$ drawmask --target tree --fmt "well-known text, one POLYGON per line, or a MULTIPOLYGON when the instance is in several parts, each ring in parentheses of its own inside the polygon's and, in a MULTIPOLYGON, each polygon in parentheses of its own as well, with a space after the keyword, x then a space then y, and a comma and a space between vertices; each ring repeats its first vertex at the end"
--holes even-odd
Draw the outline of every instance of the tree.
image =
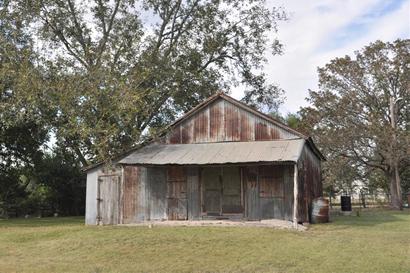
POLYGON ((48 131, 38 111, 41 105, 32 103, 39 93, 38 85, 40 77, 39 72, 34 65, 35 54, 32 50, 32 42, 29 36, 25 35, 22 26, 22 22, 16 14, 0 5, 0 50, 0 214, 7 214, 8 210, 16 208, 20 200, 26 198, 26 184, 19 179, 22 174, 22 167, 31 168, 37 160, 41 159, 42 155, 41 146, 47 140, 48 131))
MULTIPOLYGON (((302 109, 301 114, 308 129, 314 136, 327 155, 330 163, 333 159, 344 158, 353 162, 349 165, 354 167, 360 175, 368 174, 375 169, 382 170, 389 184, 392 206, 400 209, 402 205, 402 195, 399 170, 408 167, 410 136, 410 40, 398 40, 391 43, 377 41, 356 52, 354 58, 347 56, 333 60, 325 66, 319 69, 319 91, 310 91, 308 100, 312 105, 302 109)), ((334 166, 330 167, 335 171, 334 166)))
POLYGON ((106 1, 96 0, 85 3, 71 0, 58 1, 44 0, 10 0, 9 9, 16 12, 16 18, 24 18, 25 32, 37 42, 36 48, 40 48, 38 62, 47 84, 45 99, 55 115, 50 122, 59 141, 73 150, 84 165, 109 158, 114 154, 127 149, 160 131, 180 113, 188 110, 208 96, 220 90, 228 92, 231 86, 242 85, 246 87, 244 101, 265 109, 274 109, 279 105, 282 90, 267 82, 265 74, 260 72, 265 60, 265 52, 270 48, 273 54, 281 54, 281 45, 273 35, 277 28, 277 21, 287 18, 281 9, 267 10, 264 0, 241 1, 237 0, 198 0, 190 1, 150 0, 142 1, 122 0, 106 1))
POLYGON ((277 109, 276 111, 270 112, 269 115, 275 119, 279 121, 296 130, 301 130, 305 129, 302 127, 301 129, 301 118, 299 114, 297 113, 287 113, 284 117, 277 109))

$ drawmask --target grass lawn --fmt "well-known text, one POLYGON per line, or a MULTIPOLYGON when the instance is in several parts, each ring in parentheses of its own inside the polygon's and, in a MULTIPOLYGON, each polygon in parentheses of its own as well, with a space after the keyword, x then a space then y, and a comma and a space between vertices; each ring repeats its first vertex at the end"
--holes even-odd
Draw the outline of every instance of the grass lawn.
POLYGON ((263 228, 237 227, 155 227, 150 229, 146 227, 85 227, 82 218, 56 218, 0 220, 0 272, 410 272, 410 209, 402 212, 373 210, 363 213, 360 217, 352 216, 342 216, 334 217, 332 223, 312 226, 307 232, 301 232, 263 228))

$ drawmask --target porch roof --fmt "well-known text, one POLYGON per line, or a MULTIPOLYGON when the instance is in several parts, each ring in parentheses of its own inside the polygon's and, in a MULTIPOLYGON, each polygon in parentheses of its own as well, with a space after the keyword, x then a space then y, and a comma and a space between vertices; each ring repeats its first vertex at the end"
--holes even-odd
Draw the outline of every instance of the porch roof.
POLYGON ((211 143, 189 144, 162 144, 154 143, 133 152, 119 161, 120 164, 144 165, 203 165, 224 164, 276 162, 297 162, 301 154, 305 140, 301 138, 296 139, 292 139, 268 141, 239 142, 225 142, 211 143))

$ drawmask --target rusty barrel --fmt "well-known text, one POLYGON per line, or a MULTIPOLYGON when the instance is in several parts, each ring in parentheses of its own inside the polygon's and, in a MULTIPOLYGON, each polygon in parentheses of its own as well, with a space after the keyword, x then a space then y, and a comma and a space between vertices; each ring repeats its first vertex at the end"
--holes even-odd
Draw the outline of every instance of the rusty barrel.
POLYGON ((326 199, 322 197, 317 198, 313 199, 312 204, 311 222, 314 223, 325 223, 329 222, 329 200, 326 199))
POLYGON ((352 211, 351 198, 350 196, 341 196, 341 210, 344 211, 352 211))

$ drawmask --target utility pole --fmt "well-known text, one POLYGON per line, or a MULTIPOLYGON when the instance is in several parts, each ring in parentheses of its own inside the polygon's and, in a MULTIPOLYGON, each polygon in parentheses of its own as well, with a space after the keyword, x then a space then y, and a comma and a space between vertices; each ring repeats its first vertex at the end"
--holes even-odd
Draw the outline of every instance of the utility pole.
POLYGON ((392 146, 391 153, 391 165, 395 181, 395 188, 399 204, 399 209, 402 209, 402 196, 401 185, 398 166, 397 151, 394 150, 397 148, 397 105, 400 100, 403 98, 399 98, 395 100, 393 97, 390 97, 390 121, 392 129, 392 139, 391 148, 392 146))

